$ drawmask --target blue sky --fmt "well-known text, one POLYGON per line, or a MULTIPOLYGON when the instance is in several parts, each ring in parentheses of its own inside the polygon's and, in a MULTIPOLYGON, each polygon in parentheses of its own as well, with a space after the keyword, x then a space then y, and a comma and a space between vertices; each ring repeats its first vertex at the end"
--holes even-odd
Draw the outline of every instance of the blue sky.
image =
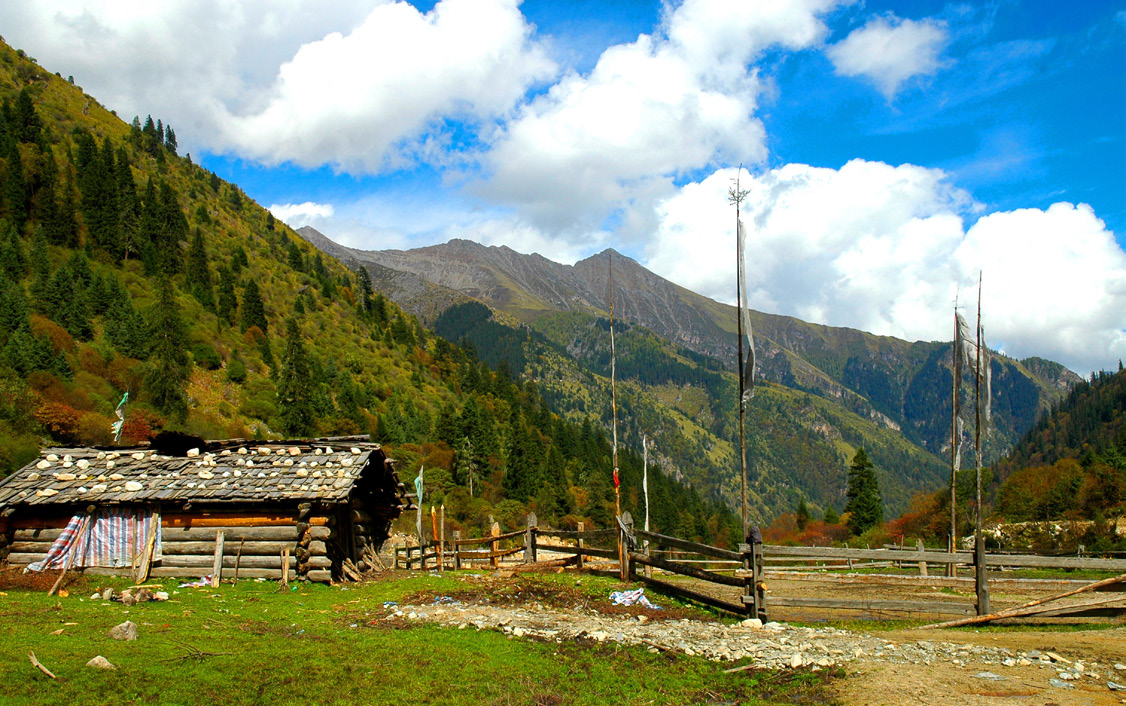
POLYGON ((1013 355, 1052 357, 1081 372, 1115 366, 1126 354, 1126 24, 1126 11, 1111 2, 837 2, 833 0, 636 2, 463 0, 418 3, 372 0, 329 7, 307 0, 248 3, 16 2, 0 8, 2 35, 125 116, 151 114, 174 126, 183 149, 296 227, 308 223, 347 245, 372 249, 417 247, 462 237, 570 262, 611 246, 674 281, 721 300, 732 299, 730 180, 737 175, 750 194, 744 208, 750 234, 748 283, 754 305, 765 310, 912 339, 944 339, 953 298, 965 299, 983 270, 993 344, 1013 355))

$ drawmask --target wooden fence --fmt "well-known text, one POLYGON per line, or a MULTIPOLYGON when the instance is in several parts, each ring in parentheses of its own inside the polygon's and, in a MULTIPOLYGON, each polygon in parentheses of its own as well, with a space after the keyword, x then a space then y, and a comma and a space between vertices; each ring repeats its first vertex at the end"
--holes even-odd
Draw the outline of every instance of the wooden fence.
MULTIPOLYGON (((449 568, 458 569, 486 563, 496 569, 503 557, 519 562, 514 569, 575 564, 581 568, 590 557, 615 562, 622 581, 638 580, 662 592, 740 615, 767 619, 767 600, 764 583, 768 572, 779 578, 778 568, 785 567, 785 578, 799 579, 813 569, 822 577, 838 579, 860 586, 885 584, 891 581, 907 583, 908 577, 883 575, 829 574, 823 572, 876 567, 912 568, 935 584, 953 581, 972 582, 979 595, 988 593, 988 582, 979 586, 978 579, 956 578, 957 566, 975 566, 974 552, 924 549, 921 542, 913 549, 896 546, 872 549, 743 544, 735 551, 635 528, 628 512, 618 519, 618 528, 586 530, 580 522, 576 531, 539 528, 534 514, 527 517, 527 528, 502 534, 495 522, 490 536, 461 539, 455 531, 452 541, 439 540, 395 549, 395 568, 449 568), (669 573, 725 587, 710 593, 703 586, 667 580, 669 573), (538 562, 541 551, 565 557, 538 562), (928 566, 946 569, 931 578, 928 566), (564 540, 549 544, 544 539, 564 540)), ((918 614, 967 615, 981 614, 976 602, 932 600, 843 599, 770 594, 770 606, 876 613, 901 612, 918 614)), ((1126 572, 1126 559, 1006 554, 985 554, 982 558, 987 569, 1032 568, 1126 572)))

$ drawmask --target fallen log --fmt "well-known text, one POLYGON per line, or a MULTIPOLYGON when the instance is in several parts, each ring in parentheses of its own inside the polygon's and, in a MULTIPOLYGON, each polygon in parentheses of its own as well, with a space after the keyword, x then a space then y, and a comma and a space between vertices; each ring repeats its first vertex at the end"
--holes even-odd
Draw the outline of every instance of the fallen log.
POLYGON ((578 559, 577 554, 566 558, 541 561, 532 563, 519 565, 510 570, 519 573, 536 571, 544 569, 563 567, 572 564, 576 564, 578 559))
POLYGON ((1045 611, 1041 610, 1029 610, 1037 606, 1090 591, 1094 591, 1104 587, 1126 582, 1126 573, 1115 577, 1094 582, 1078 589, 1046 598, 1032 601, 1011 609, 981 616, 977 616, 934 624, 925 625, 920 629, 927 629, 982 624, 1001 619, 1016 617, 1024 617, 1045 611))

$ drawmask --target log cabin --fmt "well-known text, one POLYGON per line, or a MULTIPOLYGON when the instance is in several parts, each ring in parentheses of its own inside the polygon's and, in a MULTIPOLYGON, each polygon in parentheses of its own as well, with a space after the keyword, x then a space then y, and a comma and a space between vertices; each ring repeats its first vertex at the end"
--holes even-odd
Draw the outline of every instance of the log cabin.
POLYGON ((374 563, 392 523, 412 503, 383 449, 363 436, 280 442, 216 441, 127 448, 48 448, 37 459, 0 482, 0 560, 34 570, 56 569, 162 577, 225 577, 328 581, 355 577, 374 563))

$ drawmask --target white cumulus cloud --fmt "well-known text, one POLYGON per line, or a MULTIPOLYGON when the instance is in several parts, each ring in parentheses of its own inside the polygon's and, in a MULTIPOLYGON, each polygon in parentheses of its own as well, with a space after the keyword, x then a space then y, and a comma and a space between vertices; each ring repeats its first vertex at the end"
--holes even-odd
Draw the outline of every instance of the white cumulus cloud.
POLYGON ((876 17, 860 28, 853 31, 842 41, 829 47, 826 51, 838 74, 851 77, 864 76, 872 80, 883 94, 890 99, 897 93, 903 82, 915 76, 933 74, 943 65, 939 56, 947 41, 947 33, 943 23, 929 19, 914 21, 889 15, 876 17))
MULTIPOLYGON (((991 344, 1017 357, 1036 355, 1058 360, 1081 373, 1110 366, 1126 354, 1126 331, 1121 313, 1126 305, 1126 254, 1089 206, 1058 203, 1045 210, 1029 209, 988 214, 966 230, 963 216, 980 208, 938 170, 853 160, 838 170, 792 164, 741 180, 749 193, 742 207, 748 230, 748 283, 752 307, 826 324, 851 327, 912 340, 948 339, 950 312, 955 294, 960 290, 963 304, 976 296, 977 273, 982 269, 985 281, 984 321, 991 344)), ((736 171, 727 169, 684 187, 659 205, 660 227, 644 253, 647 266, 671 280, 722 301, 734 300, 734 217, 726 195, 736 171)))
POLYGON ((274 204, 269 207, 269 211, 277 218, 294 227, 299 227, 305 224, 308 220, 318 218, 326 219, 334 216, 335 210, 332 204, 324 204, 307 201, 299 204, 288 203, 284 204, 274 204))
POLYGON ((290 160, 305 167, 331 163, 355 172, 373 172, 433 150, 433 141, 443 142, 444 136, 429 134, 443 118, 482 120, 505 113, 515 105, 534 82, 551 77, 556 67, 531 39, 532 29, 518 10, 518 0, 442 0, 426 15, 403 1, 377 6, 360 25, 346 33, 333 33, 302 46, 292 58, 281 66, 264 106, 231 118, 223 124, 226 141, 239 152, 268 163, 290 160))
POLYGON ((669 193, 676 176, 722 161, 755 163, 766 157, 764 126, 754 115, 763 84, 748 62, 769 46, 800 49, 819 41, 826 31, 818 16, 835 3, 825 0, 784 3, 733 3, 716 0, 689 0, 668 12, 664 34, 640 35, 636 41, 608 48, 588 75, 568 73, 546 93, 525 106, 501 129, 485 162, 489 178, 477 191, 514 207, 538 226, 564 233, 578 224, 577 233, 598 227, 609 214, 622 208, 624 221, 647 225, 645 214, 655 197, 669 193))

